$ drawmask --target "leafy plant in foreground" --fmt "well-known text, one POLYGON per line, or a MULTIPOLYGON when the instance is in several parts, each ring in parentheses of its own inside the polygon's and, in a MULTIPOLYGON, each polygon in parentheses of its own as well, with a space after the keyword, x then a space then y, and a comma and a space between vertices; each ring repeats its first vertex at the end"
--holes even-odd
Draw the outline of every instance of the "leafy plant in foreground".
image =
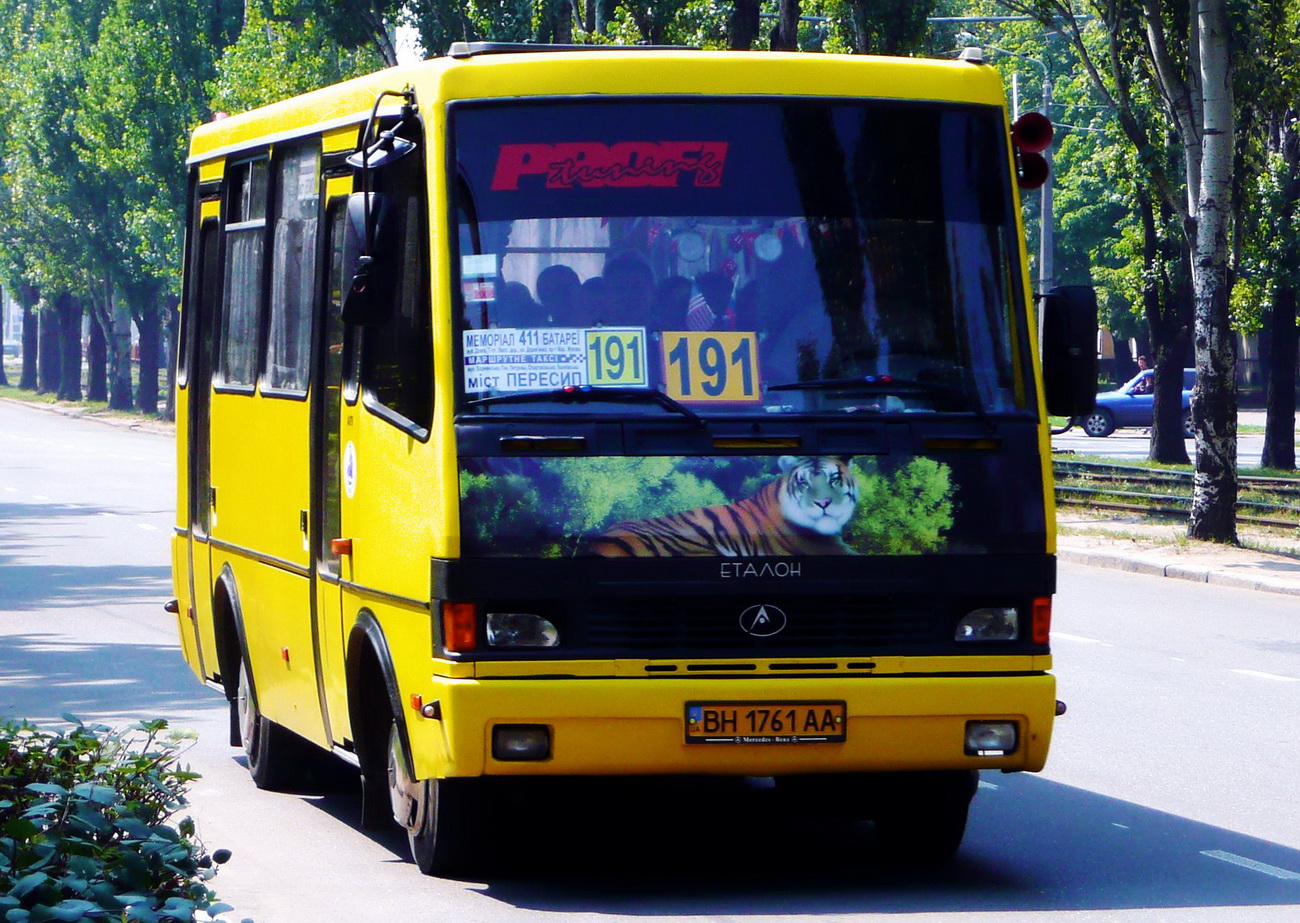
POLYGON ((44 921, 110 920, 125 923, 189 923, 198 919, 215 919, 232 908, 218 902, 206 883, 216 874, 215 864, 230 858, 227 849, 209 854, 195 835, 195 824, 188 816, 173 822, 174 815, 186 805, 185 788, 198 776, 179 764, 180 744, 162 735, 168 724, 162 720, 143 722, 125 730, 86 725, 68 716, 75 725, 68 731, 43 729, 25 722, 0 724, 0 918, 9 923, 40 923, 44 921))

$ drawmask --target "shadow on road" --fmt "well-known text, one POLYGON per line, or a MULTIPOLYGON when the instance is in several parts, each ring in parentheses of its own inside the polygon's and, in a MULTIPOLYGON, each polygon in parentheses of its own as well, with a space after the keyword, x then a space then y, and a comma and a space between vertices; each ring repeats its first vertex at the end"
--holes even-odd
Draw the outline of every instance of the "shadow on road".
POLYGON ((89 565, 17 564, 7 561, 4 566, 4 582, 0 589, 0 609, 15 611, 38 610, 54 607, 136 604, 159 605, 171 595, 171 570, 169 566, 89 565))
MULTIPOLYGON (((846 914, 872 912, 988 912, 1300 905, 1300 851, 1036 777, 985 774, 998 787, 982 790, 974 805, 966 843, 956 859, 941 869, 917 870, 894 863, 878 849, 871 826, 829 820, 784 806, 773 789, 753 783, 699 780, 640 782, 593 780, 530 786, 512 800, 497 831, 500 868, 486 877, 480 893, 517 909, 540 912, 743 917, 768 914, 846 914)), ((336 791, 305 799, 345 823, 356 824, 360 800, 354 792, 336 791)), ((395 829, 371 835, 375 842, 404 857, 404 836, 395 829)), ((411 864, 412 887, 419 887, 420 874, 411 864)))
POLYGON ((202 691, 174 644, 150 644, 73 640, 66 632, 52 633, 9 633, 0 637, 0 719, 27 719, 40 724, 55 721, 68 712, 88 721, 111 723, 119 716, 130 721, 194 712, 202 691))

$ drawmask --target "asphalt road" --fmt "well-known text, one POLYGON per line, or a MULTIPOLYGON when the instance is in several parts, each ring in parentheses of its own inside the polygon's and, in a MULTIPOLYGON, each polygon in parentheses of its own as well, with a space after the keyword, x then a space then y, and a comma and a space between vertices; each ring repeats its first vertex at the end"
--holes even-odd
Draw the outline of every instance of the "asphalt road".
POLYGON ((403 837, 358 831, 359 802, 351 787, 298 795, 257 791, 227 739, 226 707, 220 696, 201 686, 179 658, 173 617, 160 609, 170 592, 167 551, 174 491, 171 440, 0 403, 0 716, 49 721, 66 712, 115 723, 159 715, 198 735, 187 757, 204 778, 193 787, 191 809, 207 846, 235 851, 213 884, 222 898, 259 923, 457 921, 785 920, 799 914, 846 922, 885 916, 911 920, 1292 921, 1300 918, 1300 617, 1290 597, 1062 565, 1053 639, 1061 696, 1071 707, 1058 724, 1047 772, 1037 776, 985 774, 963 851, 950 867, 927 872, 901 870, 873 851, 871 829, 781 810, 765 785, 585 786, 540 792, 518 812, 509 871, 487 882, 427 879, 408 861, 403 837))
MULTIPOLYGON (((1097 455, 1129 462, 1145 460, 1148 456, 1150 447, 1150 436, 1147 431, 1137 428, 1126 428, 1118 429, 1108 437, 1088 437, 1077 426, 1064 433, 1053 436, 1051 441, 1055 452, 1067 451, 1083 455, 1097 455)), ((1238 464, 1241 469, 1260 468, 1264 439, 1263 434, 1243 434, 1238 436, 1238 464)), ((1195 448, 1193 440, 1185 440, 1189 458, 1194 458, 1195 448)))

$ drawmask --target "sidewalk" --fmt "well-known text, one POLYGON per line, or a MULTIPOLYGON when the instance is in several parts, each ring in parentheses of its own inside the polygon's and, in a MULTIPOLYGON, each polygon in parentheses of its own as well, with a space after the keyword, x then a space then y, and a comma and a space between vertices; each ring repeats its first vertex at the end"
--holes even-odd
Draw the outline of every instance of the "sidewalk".
POLYGON ((0 398, 0 402, 64 416, 71 418, 88 420, 122 428, 160 435, 175 436, 175 424, 164 420, 148 418, 132 412, 122 412, 106 410, 91 410, 83 406, 60 403, 46 403, 38 401, 28 401, 10 398, 0 398))
POLYGON ((1300 539, 1271 538, 1268 544, 1293 549, 1293 553, 1278 553, 1186 540, 1186 524, 1154 525, 1120 519, 1100 520, 1061 510, 1058 514, 1058 559, 1065 562, 1117 569, 1128 572, 1175 578, 1210 584, 1300 596, 1300 539))

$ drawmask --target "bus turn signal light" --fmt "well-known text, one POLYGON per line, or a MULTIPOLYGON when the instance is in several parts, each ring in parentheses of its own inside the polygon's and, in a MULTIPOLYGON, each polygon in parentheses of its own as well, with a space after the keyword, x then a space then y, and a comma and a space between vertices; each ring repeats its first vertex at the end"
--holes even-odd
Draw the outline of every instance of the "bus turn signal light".
POLYGON ((476 606, 472 603, 444 601, 442 608, 444 648, 450 653, 466 653, 476 650, 478 637, 476 606))
POLYGON ((331 553, 337 556, 350 556, 352 553, 352 540, 349 538, 334 538, 330 540, 330 547, 331 553))
POLYGON ((1048 645, 1050 641, 1051 615, 1051 597, 1040 597, 1033 600, 1032 617, 1032 639, 1035 644, 1042 645, 1048 645))

